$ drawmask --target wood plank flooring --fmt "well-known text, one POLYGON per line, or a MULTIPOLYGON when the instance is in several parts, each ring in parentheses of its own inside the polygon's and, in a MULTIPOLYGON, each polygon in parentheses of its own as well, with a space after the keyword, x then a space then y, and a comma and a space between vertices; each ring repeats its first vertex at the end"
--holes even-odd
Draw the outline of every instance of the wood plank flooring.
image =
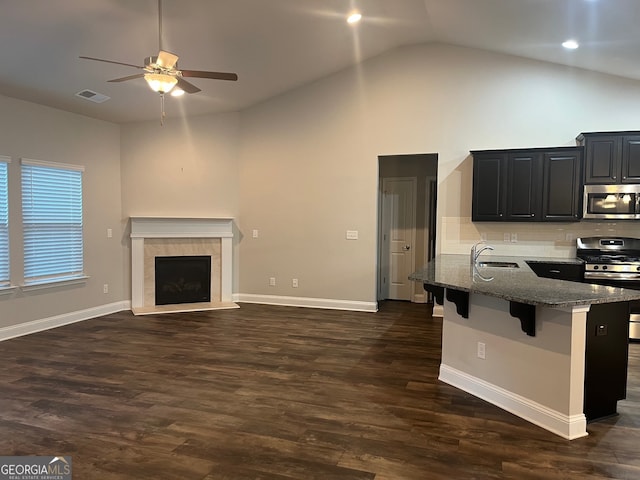
POLYGON ((385 301, 377 314, 243 304, 240 309, 135 317, 127 311, 0 343, 0 455, 72 455, 74 479, 285 480, 328 479, 332 480, 519 479, 640 479, 640 344, 632 344, 628 399, 619 404, 619 416, 589 425, 590 436, 569 442, 437 380, 440 357, 441 322, 430 318, 428 305, 385 301))

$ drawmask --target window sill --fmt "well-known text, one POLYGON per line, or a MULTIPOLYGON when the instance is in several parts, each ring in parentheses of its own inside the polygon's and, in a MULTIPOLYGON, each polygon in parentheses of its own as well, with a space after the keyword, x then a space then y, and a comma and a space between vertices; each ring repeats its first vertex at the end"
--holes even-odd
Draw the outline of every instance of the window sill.
POLYGON ((12 293, 16 291, 19 288, 16 286, 8 285, 6 286, 0 286, 0 296, 3 295, 7 295, 12 293))
POLYGON ((86 283, 86 280, 90 278, 89 276, 85 275, 79 275, 81 276, 68 277, 52 279, 37 281, 26 283, 20 286, 21 291, 29 291, 38 290, 76 284, 86 283))

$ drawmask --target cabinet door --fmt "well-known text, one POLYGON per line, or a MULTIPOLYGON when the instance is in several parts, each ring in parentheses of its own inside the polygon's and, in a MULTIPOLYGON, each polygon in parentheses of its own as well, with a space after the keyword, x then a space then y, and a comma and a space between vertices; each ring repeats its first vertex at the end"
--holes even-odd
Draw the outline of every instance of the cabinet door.
POLYGON ((587 315, 586 332, 586 343, 584 388, 584 412, 588 421, 616 414, 617 401, 626 398, 629 346, 629 305, 627 301, 618 303, 596 304, 592 305, 587 315))
POLYGON ((543 210, 542 221, 577 221, 580 217, 582 189, 580 180, 581 176, 582 153, 580 149, 570 151, 544 153, 543 210))
POLYGON ((621 144, 619 136, 603 136, 600 135, 586 138, 585 145, 586 160, 585 161, 585 184, 614 184, 619 182, 621 154, 620 149, 621 144))
POLYGON ((542 208, 540 195, 542 180, 542 161, 540 153, 509 153, 507 164, 507 182, 506 221, 539 221, 541 216, 542 208))
POLYGON ((622 138, 622 164, 621 179, 622 183, 640 183, 640 136, 626 136, 622 138))
POLYGON ((496 154, 475 154, 473 161, 473 171, 472 221, 500 221, 504 220, 504 211, 505 197, 504 188, 506 177, 506 154, 496 154))

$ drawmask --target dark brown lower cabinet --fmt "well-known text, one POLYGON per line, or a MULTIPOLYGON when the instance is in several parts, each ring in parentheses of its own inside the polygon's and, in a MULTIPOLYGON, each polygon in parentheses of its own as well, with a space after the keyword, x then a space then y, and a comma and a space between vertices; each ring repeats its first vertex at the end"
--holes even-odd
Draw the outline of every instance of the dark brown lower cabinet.
POLYGON ((595 304, 591 306, 587 316, 584 399, 584 412, 588 422, 617 414, 617 402, 626 398, 626 394, 629 346, 629 303, 624 301, 619 303, 595 304))

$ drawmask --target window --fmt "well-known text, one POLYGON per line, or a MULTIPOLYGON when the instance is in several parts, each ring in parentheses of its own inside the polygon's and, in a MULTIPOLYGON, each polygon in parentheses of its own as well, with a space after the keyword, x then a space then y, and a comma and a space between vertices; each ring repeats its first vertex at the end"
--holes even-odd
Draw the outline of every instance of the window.
POLYGON ((82 167, 62 164, 22 159, 22 206, 24 237, 24 275, 25 285, 39 284, 71 280, 84 277, 83 264, 82 167))
POLYGON ((8 157, 0 156, 0 288, 9 286, 10 282, 9 257, 8 200, 8 164, 10 160, 8 157))

